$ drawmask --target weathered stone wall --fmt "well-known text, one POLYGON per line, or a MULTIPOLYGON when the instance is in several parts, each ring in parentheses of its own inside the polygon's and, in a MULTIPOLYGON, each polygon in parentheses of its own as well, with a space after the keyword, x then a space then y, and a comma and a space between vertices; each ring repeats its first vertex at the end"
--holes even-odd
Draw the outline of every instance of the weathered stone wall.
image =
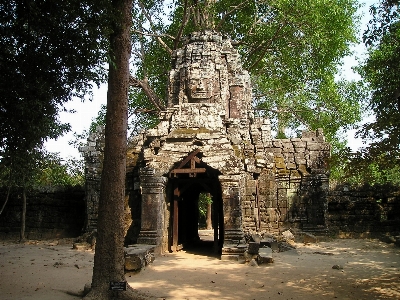
POLYGON ((350 189, 346 186, 339 186, 329 192, 328 197, 328 228, 333 233, 343 237, 366 237, 391 233, 400 233, 400 189, 392 186, 370 186, 366 185, 357 189, 350 189))
POLYGON ((325 228, 326 206, 326 195, 329 189, 327 161, 330 155, 330 145, 325 142, 321 131, 314 132, 304 132, 302 138, 282 139, 273 139, 255 144, 257 151, 251 167, 257 172, 258 176, 247 176, 247 180, 243 205, 244 227, 253 230, 276 230, 283 227, 299 227, 306 230, 316 230, 325 228))
MULTIPOLYGON (((326 195, 328 202, 326 216, 327 228, 333 234, 337 234, 341 237, 367 237, 377 235, 400 233, 400 192, 398 188, 385 186, 381 187, 364 186, 356 190, 350 189, 346 186, 339 186, 334 189, 328 191, 326 195)), ((85 219, 84 189, 75 188, 75 189, 36 193, 28 196, 26 232, 28 238, 37 239, 69 237, 74 237, 80 235, 85 219)), ((261 197, 258 205, 254 196, 256 192, 256 180, 248 179, 243 208, 244 224, 247 228, 254 230, 259 226, 259 230, 272 230, 281 228, 291 224, 283 222, 284 218, 279 213, 276 197, 278 186, 274 179, 276 175, 271 171, 262 173, 258 179, 258 187, 265 197, 261 197), (261 226, 257 224, 258 217, 257 208, 260 212, 261 226)), ((21 207, 21 199, 16 195, 12 195, 0 218, 0 239, 19 238, 21 207)), ((127 189, 131 190, 129 197, 129 205, 133 223, 127 235, 126 245, 136 243, 140 228, 140 189, 133 189, 134 181, 138 182, 138 174, 129 173, 132 179, 127 181, 127 189)), ((5 198, 4 191, 1 198, 5 198)), ((292 221, 297 221, 292 216, 292 221)), ((302 218, 306 218, 305 213, 302 218)))
MULTIPOLYGON (((85 218, 85 201, 84 203, 85 192, 83 188, 78 187, 68 188, 56 189, 48 191, 35 191, 27 195, 26 228, 26 237, 29 239, 47 239, 52 238, 75 237, 79 236, 82 232, 85 218)), ((22 198, 16 194, 12 194, 3 212, 0 217, 0 239, 10 239, 19 238, 21 213, 22 209, 22 198)), ((1 199, 5 199, 6 191, 1 193, 1 199)))

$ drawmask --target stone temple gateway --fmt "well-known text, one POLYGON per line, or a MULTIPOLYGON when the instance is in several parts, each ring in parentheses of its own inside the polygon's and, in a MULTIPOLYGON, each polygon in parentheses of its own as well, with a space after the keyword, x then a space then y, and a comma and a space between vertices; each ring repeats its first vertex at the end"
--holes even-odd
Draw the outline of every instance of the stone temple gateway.
MULTIPOLYGON (((322 130, 303 132, 302 138, 272 139, 269 120, 253 116, 250 76, 242 67, 239 54, 232 46, 230 40, 214 32, 194 32, 187 38, 184 47, 174 52, 172 59, 172 69, 169 74, 167 110, 160 113, 160 122, 156 127, 141 133, 129 141, 127 157, 127 209, 128 215, 127 244, 135 243, 156 245, 160 251, 175 251, 183 244, 198 239, 198 199, 200 193, 209 193, 212 197, 212 219, 214 234, 214 249, 227 258, 237 257, 245 250, 240 246, 245 232, 276 232, 289 228, 298 228, 312 231, 324 229, 327 204, 328 178, 327 161, 330 155, 330 145, 325 142, 322 130)), ((87 147, 82 147, 86 162, 87 232, 96 227, 98 193, 101 167, 102 142, 93 135, 89 139, 87 147)))

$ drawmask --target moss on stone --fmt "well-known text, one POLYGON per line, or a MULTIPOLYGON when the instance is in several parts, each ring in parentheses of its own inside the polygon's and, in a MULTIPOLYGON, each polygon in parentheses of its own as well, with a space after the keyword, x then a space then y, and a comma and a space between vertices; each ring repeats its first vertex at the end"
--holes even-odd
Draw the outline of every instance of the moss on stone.
POLYGON ((286 165, 283 157, 279 157, 275 156, 274 159, 275 165, 277 169, 286 169, 286 165))
POLYGON ((234 155, 239 158, 240 158, 243 162, 245 158, 241 150, 238 146, 239 145, 234 145, 233 143, 232 147, 234 151, 234 155))

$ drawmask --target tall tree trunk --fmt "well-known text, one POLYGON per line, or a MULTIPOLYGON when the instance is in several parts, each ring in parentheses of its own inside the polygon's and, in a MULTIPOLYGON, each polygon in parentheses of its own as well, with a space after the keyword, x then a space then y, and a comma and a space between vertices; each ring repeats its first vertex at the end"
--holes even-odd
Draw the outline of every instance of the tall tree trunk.
POLYGON ((129 287, 127 291, 110 291, 110 282, 125 282, 124 265, 124 202, 126 167, 127 121, 129 77, 129 61, 131 50, 130 30, 131 24, 132 0, 113 0, 113 7, 116 13, 114 31, 110 38, 110 56, 113 60, 109 65, 109 70, 105 135, 104 161, 101 180, 98 219, 98 237, 97 237, 91 290, 85 299, 140 299, 129 287))
POLYGON ((24 186, 22 193, 22 208, 21 219, 20 238, 20 242, 24 242, 25 240, 25 233, 26 215, 26 210, 27 202, 26 193, 26 189, 24 186))

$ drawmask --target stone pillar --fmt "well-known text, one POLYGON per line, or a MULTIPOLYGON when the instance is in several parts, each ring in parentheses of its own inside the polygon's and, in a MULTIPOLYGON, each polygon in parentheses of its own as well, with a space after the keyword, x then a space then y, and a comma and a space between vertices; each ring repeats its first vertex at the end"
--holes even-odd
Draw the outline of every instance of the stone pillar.
POLYGON ((224 244, 237 244, 243 238, 242 217, 241 199, 240 190, 240 184, 239 186, 240 178, 237 176, 219 176, 220 181, 222 190, 223 213, 224 215, 224 244))
POLYGON ((243 239, 242 213, 240 187, 240 176, 230 175, 232 176, 220 176, 219 178, 221 183, 224 220, 224 241, 221 254, 221 260, 231 260, 238 261, 242 259, 244 253, 247 248, 247 244, 241 243, 243 239))
POLYGON ((160 246, 163 241, 164 215, 165 193, 167 178, 160 176, 155 176, 154 169, 148 168, 144 168, 140 170, 140 181, 142 202, 141 213, 141 228, 137 242, 139 244, 148 244, 160 246))
POLYGON ((89 134, 86 146, 79 147, 79 152, 83 155, 85 162, 85 190, 86 212, 86 218, 84 228, 84 232, 90 232, 97 229, 98 210, 100 190, 101 175, 103 162, 104 142, 104 127, 98 126, 95 132, 89 134))

